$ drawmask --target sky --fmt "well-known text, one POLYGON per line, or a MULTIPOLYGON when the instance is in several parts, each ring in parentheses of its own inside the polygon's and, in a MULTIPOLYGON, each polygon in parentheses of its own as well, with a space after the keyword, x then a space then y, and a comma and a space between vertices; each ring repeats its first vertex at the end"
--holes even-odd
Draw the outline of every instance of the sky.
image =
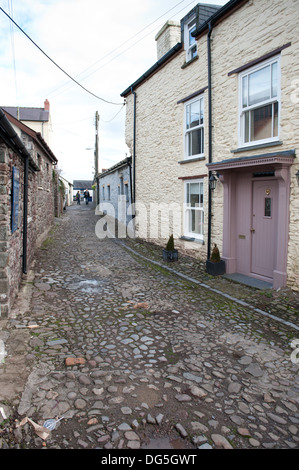
MULTIPOLYGON (((125 143, 125 112, 124 99, 119 95, 157 61, 155 36, 167 20, 180 20, 199 2, 187 0, 113 0, 14 0, 0 0, 0 6, 46 54, 48 58, 14 25, 0 9, 0 106, 38 107, 42 109, 47 98, 50 103, 50 111, 53 129, 50 146, 58 161, 58 167, 62 176, 70 182, 77 179, 93 180, 94 172, 95 114, 99 113, 99 171, 107 169, 131 154, 125 143), (88 92, 84 90, 52 63, 49 58, 68 74, 83 86, 88 92)), ((224 5, 228 0, 212 0, 203 2, 224 5)))

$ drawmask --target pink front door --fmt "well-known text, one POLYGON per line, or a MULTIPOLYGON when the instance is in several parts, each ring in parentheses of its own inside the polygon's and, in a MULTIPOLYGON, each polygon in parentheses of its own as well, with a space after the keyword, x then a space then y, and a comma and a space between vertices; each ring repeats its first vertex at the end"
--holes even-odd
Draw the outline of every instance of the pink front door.
POLYGON ((278 210, 278 184, 276 180, 271 180, 267 181, 253 181, 252 216, 251 231, 251 273, 273 279, 273 273, 276 265, 277 227, 278 220, 277 216, 278 210))

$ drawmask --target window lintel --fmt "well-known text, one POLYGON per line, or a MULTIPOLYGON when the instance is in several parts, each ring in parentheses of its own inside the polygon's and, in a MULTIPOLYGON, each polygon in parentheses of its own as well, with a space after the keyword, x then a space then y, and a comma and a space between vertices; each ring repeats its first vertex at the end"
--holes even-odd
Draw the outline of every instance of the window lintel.
POLYGON ((263 55, 258 58, 251 61, 229 72, 228 71, 228 76, 230 76, 234 74, 237 74, 246 70, 247 69, 251 68, 253 66, 257 65, 262 62, 273 57, 278 54, 283 50, 286 48, 291 46, 291 42, 288 43, 268 53, 263 55))

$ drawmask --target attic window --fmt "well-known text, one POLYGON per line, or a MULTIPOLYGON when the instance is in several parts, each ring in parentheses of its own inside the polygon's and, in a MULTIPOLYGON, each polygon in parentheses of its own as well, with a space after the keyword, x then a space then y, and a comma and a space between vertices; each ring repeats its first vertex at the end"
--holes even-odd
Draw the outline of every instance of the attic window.
POLYGON ((197 56, 197 44, 195 39, 192 35, 191 33, 196 30, 196 18, 194 15, 194 17, 189 20, 191 21, 186 22, 184 28, 184 41, 186 53, 186 60, 187 62, 193 59, 197 56))

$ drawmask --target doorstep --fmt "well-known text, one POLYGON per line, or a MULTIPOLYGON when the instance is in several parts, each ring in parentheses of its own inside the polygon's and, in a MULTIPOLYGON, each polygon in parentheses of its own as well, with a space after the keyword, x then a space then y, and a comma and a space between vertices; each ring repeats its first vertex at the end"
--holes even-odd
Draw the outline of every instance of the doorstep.
POLYGON ((273 284, 268 282, 251 277, 241 274, 237 273, 233 273, 231 274, 227 274, 223 275, 223 277, 239 283, 245 284, 245 285, 256 288, 261 290, 268 289, 272 289, 273 285, 273 284))

